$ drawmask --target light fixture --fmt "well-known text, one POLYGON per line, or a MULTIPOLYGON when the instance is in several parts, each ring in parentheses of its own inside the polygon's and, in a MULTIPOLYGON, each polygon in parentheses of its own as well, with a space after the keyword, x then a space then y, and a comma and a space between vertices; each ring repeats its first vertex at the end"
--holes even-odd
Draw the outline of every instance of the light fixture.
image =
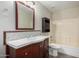
POLYGON ((30 7, 34 8, 35 6, 35 2, 33 1, 26 1, 26 5, 27 3, 30 7))
POLYGON ((35 2, 33 1, 20 1, 22 2, 26 5, 28 5, 33 8, 35 7, 34 4, 35 6, 35 2))

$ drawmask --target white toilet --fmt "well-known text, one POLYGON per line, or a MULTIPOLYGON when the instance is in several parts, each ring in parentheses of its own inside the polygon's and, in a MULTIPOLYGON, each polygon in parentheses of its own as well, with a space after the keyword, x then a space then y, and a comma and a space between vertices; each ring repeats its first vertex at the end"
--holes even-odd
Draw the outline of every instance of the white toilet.
POLYGON ((58 56, 58 52, 60 48, 60 45, 59 44, 51 43, 53 44, 49 44, 49 54, 53 56, 54 57, 58 56))

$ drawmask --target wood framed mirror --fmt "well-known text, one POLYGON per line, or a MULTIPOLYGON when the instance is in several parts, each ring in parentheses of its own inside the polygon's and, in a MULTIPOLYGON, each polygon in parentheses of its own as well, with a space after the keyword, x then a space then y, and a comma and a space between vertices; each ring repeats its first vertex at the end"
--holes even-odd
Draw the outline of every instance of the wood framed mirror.
POLYGON ((35 13, 33 8, 27 5, 22 2, 18 1, 15 2, 16 6, 16 30, 34 30, 35 18, 35 13))

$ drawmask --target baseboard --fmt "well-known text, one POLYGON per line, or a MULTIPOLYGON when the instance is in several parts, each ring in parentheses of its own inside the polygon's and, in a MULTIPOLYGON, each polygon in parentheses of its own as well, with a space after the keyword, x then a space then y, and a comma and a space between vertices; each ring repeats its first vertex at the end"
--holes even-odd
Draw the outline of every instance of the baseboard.
POLYGON ((63 53, 69 55, 76 57, 79 57, 79 48, 76 48, 63 45, 62 47, 61 45, 61 48, 59 50, 60 53, 63 53))

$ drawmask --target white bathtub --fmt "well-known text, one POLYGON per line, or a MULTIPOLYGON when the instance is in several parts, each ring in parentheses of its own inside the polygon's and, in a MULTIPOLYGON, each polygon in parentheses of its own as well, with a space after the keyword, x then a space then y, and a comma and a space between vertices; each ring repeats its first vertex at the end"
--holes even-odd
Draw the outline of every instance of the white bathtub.
MULTIPOLYGON (((62 53, 76 57, 79 57, 79 48, 72 47, 70 46, 57 44, 59 47, 60 45, 60 48, 58 52, 62 53)), ((49 47, 49 54, 52 55, 54 54, 51 53, 51 49, 49 47)))

